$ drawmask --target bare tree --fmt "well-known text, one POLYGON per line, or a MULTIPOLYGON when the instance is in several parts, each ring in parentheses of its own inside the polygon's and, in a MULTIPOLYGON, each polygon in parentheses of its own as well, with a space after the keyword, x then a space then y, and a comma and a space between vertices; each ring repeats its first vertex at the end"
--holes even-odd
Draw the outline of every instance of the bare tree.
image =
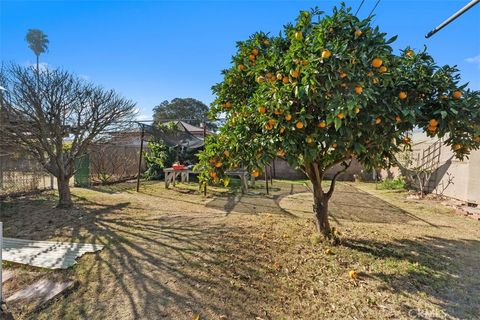
POLYGON ((75 174, 74 160, 86 153, 89 145, 112 127, 133 118, 135 103, 120 96, 112 90, 107 90, 83 81, 66 71, 58 69, 42 71, 39 75, 37 88, 37 74, 33 68, 11 65, 1 70, 0 79, 0 85, 6 88, 9 94, 5 107, 5 119, 0 129, 0 134, 6 139, 13 141, 27 150, 44 166, 46 170, 56 177, 58 182, 59 198, 58 207, 70 207, 72 204, 69 185, 69 180, 75 174))

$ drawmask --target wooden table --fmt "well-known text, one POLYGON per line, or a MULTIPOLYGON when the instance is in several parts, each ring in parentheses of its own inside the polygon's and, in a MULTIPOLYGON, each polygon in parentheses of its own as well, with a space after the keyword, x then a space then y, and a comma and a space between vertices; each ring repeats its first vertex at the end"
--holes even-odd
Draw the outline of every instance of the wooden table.
POLYGON ((165 187, 168 189, 171 183, 174 187, 175 185, 177 177, 180 176, 181 183, 185 182, 189 182, 189 174, 194 172, 192 170, 188 169, 175 170, 172 168, 167 168, 163 170, 163 171, 165 175, 165 187))

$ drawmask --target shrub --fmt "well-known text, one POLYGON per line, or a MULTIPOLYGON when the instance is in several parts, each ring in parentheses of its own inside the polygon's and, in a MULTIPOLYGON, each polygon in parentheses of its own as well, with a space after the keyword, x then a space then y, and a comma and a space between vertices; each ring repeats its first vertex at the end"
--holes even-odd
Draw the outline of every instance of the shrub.
POLYGON ((399 177, 395 179, 390 179, 388 178, 384 180, 378 185, 378 189, 391 190, 393 190, 406 189, 406 185, 405 181, 403 177, 399 177))

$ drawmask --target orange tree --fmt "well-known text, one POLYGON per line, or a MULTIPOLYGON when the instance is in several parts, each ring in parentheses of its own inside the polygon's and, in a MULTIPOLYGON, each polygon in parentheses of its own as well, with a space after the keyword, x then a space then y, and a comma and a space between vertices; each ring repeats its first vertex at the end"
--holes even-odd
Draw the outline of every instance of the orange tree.
POLYGON ((372 27, 370 19, 361 20, 351 14, 350 8, 334 8, 331 16, 325 16, 317 9, 301 12, 294 24, 286 25, 283 33, 275 37, 270 37, 263 33, 256 33, 247 40, 237 44, 238 52, 233 56, 231 68, 223 71, 224 80, 212 88, 217 97, 212 106, 211 116, 225 116, 225 121, 218 134, 207 139, 205 150, 199 155, 201 172, 200 177, 205 183, 215 181, 228 181, 225 170, 243 166, 257 177, 261 168, 275 157, 281 157, 304 172, 313 184, 314 200, 313 210, 318 231, 327 237, 333 237, 328 220, 328 202, 332 195, 338 175, 348 167, 354 157, 368 169, 390 166, 396 162, 395 154, 409 146, 408 132, 416 128, 422 129, 431 137, 445 137, 445 143, 453 149, 460 160, 480 145, 479 108, 479 92, 467 90, 465 85, 459 86, 458 69, 449 66, 439 67, 424 49, 418 53, 408 48, 395 55, 390 45, 396 37, 389 39, 376 27, 372 27), (325 172, 338 164, 342 165, 327 189, 322 184, 325 172))

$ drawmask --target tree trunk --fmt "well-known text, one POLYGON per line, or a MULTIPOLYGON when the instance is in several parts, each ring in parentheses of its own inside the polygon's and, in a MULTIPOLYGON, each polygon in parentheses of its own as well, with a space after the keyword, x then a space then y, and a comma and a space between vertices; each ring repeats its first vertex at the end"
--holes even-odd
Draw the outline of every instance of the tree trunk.
POLYGON ((57 207, 60 208, 68 208, 72 207, 73 203, 71 199, 71 196, 69 182, 69 178, 57 178, 59 197, 59 201, 57 207))
POLYGON ((322 190, 318 190, 317 188, 314 188, 314 198, 313 211, 318 232, 326 238, 331 239, 332 233, 330 225, 328 219, 328 201, 329 201, 328 197, 324 194, 322 190))

